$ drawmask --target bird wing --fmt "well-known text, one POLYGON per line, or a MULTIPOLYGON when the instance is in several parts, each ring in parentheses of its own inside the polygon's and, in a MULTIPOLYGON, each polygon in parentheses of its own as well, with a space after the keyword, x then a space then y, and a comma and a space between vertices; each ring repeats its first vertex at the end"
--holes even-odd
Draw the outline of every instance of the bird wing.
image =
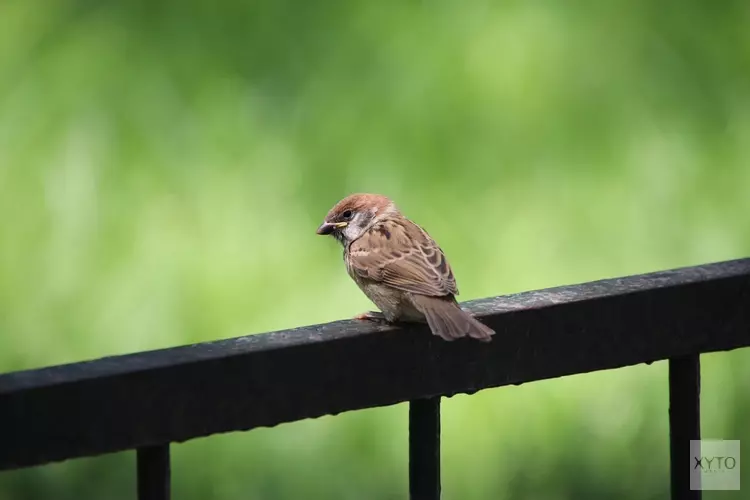
POLYGON ((398 289, 423 295, 434 296, 459 295, 454 275, 444 253, 435 242, 422 228, 405 218, 383 220, 376 224, 361 237, 351 244, 346 255, 346 261, 349 272, 363 278, 383 283, 398 289))

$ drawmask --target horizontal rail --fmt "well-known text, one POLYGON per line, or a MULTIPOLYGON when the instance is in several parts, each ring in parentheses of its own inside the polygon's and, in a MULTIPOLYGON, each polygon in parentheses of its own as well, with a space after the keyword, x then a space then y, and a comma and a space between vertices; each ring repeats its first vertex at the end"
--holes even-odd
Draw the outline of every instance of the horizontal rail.
POLYGON ((465 340, 449 343, 431 335, 424 326, 395 327, 348 320, 288 330, 0 375, 0 470, 32 466, 65 459, 154 446, 224 432, 244 430, 343 412, 533 381, 741 347, 750 345, 750 258, 719 263, 479 300, 463 304, 498 332, 489 344, 465 340))

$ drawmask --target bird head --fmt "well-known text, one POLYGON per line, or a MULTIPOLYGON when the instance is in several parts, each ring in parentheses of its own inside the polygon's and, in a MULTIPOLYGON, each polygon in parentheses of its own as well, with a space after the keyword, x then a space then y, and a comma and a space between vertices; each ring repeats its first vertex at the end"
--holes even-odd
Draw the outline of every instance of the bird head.
POLYGON ((392 200, 382 195, 374 194, 353 194, 343 199, 331 208, 324 220, 317 230, 318 235, 331 235, 344 245, 356 240, 376 223, 384 218, 399 213, 392 200))

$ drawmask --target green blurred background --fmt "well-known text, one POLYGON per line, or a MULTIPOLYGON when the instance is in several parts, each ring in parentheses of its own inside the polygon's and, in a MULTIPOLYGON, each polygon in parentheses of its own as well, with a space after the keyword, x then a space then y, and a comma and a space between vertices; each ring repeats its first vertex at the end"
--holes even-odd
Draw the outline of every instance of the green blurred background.
MULTIPOLYGON (((0 368, 2 372, 262 332, 349 317, 372 307, 345 273, 337 244, 314 233, 329 206, 351 191, 381 192, 394 197, 405 213, 428 229, 446 251, 458 277, 462 300, 747 256, 750 248, 750 5, 739 1, 462 1, 455 0, 163 1, 5 0, 0 5, 0 209, 6 218, 0 226, 0 368)), ((452 397, 443 406, 443 480, 445 499, 658 499, 669 494, 666 365, 655 364, 452 397)), ((407 491, 406 406, 401 405, 208 438, 172 446, 175 499, 402 499, 407 491)), ((134 499, 134 456, 126 453, 0 474, 0 499, 134 499)), ((750 350, 704 356, 703 436, 750 440, 750 350)), ((704 498, 744 498, 740 493, 708 494, 704 498)), ((747 465, 742 483, 750 485, 747 465)))

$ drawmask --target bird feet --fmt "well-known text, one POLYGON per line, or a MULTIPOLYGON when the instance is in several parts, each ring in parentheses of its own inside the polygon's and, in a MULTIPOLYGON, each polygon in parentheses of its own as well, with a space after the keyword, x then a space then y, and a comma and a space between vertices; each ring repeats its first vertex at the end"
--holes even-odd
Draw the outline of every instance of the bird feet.
POLYGON ((369 321, 382 323, 383 322, 387 322, 385 317, 383 313, 371 311, 369 311, 355 316, 354 319, 357 320, 369 321))

